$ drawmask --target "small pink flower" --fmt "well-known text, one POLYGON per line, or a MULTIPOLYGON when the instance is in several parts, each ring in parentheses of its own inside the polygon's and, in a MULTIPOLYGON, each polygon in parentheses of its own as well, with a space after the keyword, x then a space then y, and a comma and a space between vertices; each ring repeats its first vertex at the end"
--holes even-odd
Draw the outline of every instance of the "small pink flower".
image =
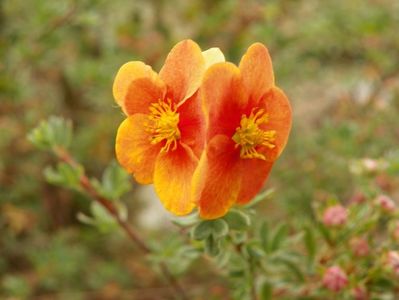
POLYGON ((334 292, 338 292, 344 288, 348 283, 348 279, 346 273, 338 266, 334 266, 329 268, 325 271, 322 281, 324 286, 328 289, 334 292))
POLYGON ((394 201, 389 197, 385 195, 379 195, 376 199, 375 201, 377 205, 381 207, 385 212, 389 212, 390 213, 395 211, 396 207, 396 205, 394 201))
POLYGON ((357 191, 359 192, 355 192, 352 196, 349 201, 350 201, 350 203, 360 204, 364 202, 366 199, 365 195, 361 192, 357 191))
POLYGON ((347 220, 348 214, 347 209, 340 205, 336 205, 328 208, 324 211, 323 218, 323 223, 327 226, 339 226, 345 224, 347 220))
POLYGON ((369 298, 367 290, 364 287, 360 286, 356 286, 352 291, 353 298, 356 300, 368 300, 369 298))
POLYGON ((351 239, 350 243, 351 249, 354 255, 359 257, 363 257, 368 255, 369 253, 369 247, 368 243, 364 238, 356 237, 352 239, 351 239))
POLYGON ((387 255, 387 260, 388 266, 392 269, 395 274, 399 276, 399 253, 396 251, 389 251, 387 255))

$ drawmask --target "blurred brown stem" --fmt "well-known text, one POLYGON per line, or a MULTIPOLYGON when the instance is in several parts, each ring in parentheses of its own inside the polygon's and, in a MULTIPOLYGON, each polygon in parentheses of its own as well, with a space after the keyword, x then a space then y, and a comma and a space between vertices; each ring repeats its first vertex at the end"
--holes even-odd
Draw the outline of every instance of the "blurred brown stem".
MULTIPOLYGON (((125 232, 129 238, 139 249, 143 254, 148 255, 152 253, 151 249, 145 241, 133 227, 119 215, 118 211, 113 202, 105 198, 99 194, 92 185, 89 179, 85 173, 83 173, 80 179, 80 184, 83 190, 95 201, 105 208, 109 213, 117 222, 119 225, 125 232)), ((160 262, 159 265, 161 272, 164 277, 170 285, 179 299, 188 300, 188 298, 184 290, 180 284, 164 262, 160 262)), ((56 148, 54 151, 58 158, 64 162, 75 168, 79 167, 79 165, 65 149, 61 148, 56 148)))

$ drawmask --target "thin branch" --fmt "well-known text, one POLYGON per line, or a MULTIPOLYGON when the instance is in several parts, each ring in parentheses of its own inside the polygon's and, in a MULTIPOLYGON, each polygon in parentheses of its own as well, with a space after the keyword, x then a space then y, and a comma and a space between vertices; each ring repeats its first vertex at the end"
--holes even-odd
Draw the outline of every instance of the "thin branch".
MULTIPOLYGON (((129 238, 139 249, 143 254, 147 255, 152 254, 152 250, 136 230, 125 220, 121 217, 112 201, 102 196, 95 190, 86 174, 82 173, 80 180, 80 184, 83 190, 95 201, 105 208, 109 213, 117 222, 129 238)), ((159 265, 161 273, 170 285, 179 299, 188 300, 188 298, 184 290, 178 281, 168 268, 165 262, 160 262, 159 265)), ((75 168, 79 167, 79 165, 65 149, 61 148, 56 148, 54 151, 58 158, 64 162, 75 168)))

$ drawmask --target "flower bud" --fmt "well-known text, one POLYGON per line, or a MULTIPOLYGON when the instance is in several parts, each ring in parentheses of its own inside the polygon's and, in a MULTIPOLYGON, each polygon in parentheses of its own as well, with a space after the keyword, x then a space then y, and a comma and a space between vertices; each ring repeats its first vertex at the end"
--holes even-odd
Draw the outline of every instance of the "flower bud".
POLYGON ((395 251, 389 251, 387 255, 387 262, 388 266, 392 269, 395 274, 399 276, 399 252, 395 251))
POLYGON ((369 298, 367 290, 364 287, 360 286, 356 286, 352 291, 353 298, 356 300, 368 300, 369 298))
POLYGON ((348 215, 347 209, 340 205, 336 205, 330 207, 326 209, 323 215, 323 222, 326 226, 333 227, 342 225, 346 223, 348 215))
POLYGON ((349 201, 351 203, 360 204, 365 202, 366 198, 364 194, 362 192, 358 191, 354 193, 351 197, 349 201))
POLYGON ((379 195, 376 199, 375 201, 377 205, 381 207, 382 210, 389 213, 394 212, 396 208, 396 205, 394 201, 389 197, 385 195, 379 195))
POLYGON ((356 237, 351 239, 350 244, 351 249, 354 255, 358 257, 363 257, 368 255, 369 253, 369 247, 368 243, 364 238, 356 237))
POLYGON ((328 289, 334 292, 338 292, 342 290, 348 283, 348 279, 346 273, 338 266, 332 266, 325 271, 322 281, 324 286, 328 289))

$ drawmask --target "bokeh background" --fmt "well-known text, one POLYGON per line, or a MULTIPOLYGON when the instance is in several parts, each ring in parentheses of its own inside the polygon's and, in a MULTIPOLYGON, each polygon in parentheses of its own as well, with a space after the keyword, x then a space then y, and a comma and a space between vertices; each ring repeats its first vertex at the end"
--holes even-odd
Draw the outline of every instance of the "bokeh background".
MULTIPOLYGON (((258 41, 267 45, 272 55, 277 83, 291 99, 294 115, 293 131, 286 150, 274 168, 266 187, 275 188, 275 197, 260 206, 261 218, 299 223, 314 216, 313 204, 333 197, 345 202, 357 192, 358 186, 350 167, 353 161, 367 157, 375 159, 399 159, 399 2, 395 0, 272 0, 268 1, 254 0, 113 0, 0 0, 0 299, 160 299, 168 293, 165 285, 146 269, 143 259, 120 232, 112 233, 82 224, 76 218, 77 212, 89 212, 89 201, 82 195, 47 184, 42 174, 45 166, 56 161, 51 156, 36 150, 26 139, 27 133, 43 119, 55 114, 71 119, 74 125, 73 153, 86 168, 90 176, 100 176, 106 165, 114 159, 114 141, 117 128, 123 117, 112 98, 112 81, 119 67, 128 60, 142 60, 159 70, 168 52, 175 43, 186 38, 194 39, 203 48, 220 47, 228 60, 236 63, 251 43, 258 41)), ((166 256, 181 243, 181 235, 169 221, 169 216, 160 208, 150 187, 140 187, 132 181, 132 191, 123 198, 129 209, 129 219, 155 247, 163 247, 166 256)), ((202 264, 201 268, 189 267, 184 278, 186 284, 201 297, 207 295, 208 299, 229 299, 226 283, 214 276, 211 269, 202 264)), ((398 198, 397 178, 387 175, 376 178, 381 189, 398 198)))

